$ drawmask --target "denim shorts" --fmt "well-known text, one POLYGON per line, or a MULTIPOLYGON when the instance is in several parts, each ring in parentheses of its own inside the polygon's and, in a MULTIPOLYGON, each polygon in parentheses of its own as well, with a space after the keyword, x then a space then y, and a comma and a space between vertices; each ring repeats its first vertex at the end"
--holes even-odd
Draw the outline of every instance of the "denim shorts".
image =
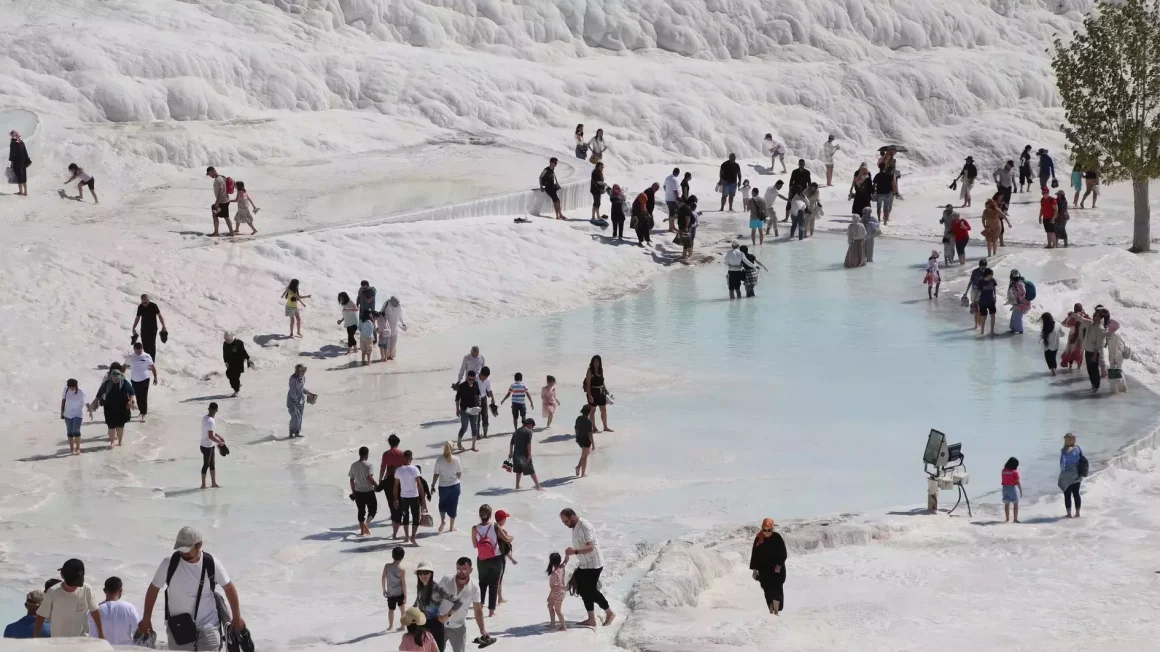
POLYGON ((1002 486, 1002 499, 1004 504, 1011 504, 1019 502, 1018 487, 1014 486, 1002 486))
POLYGON ((888 211, 892 210, 893 198, 893 194, 878 194, 876 200, 877 209, 888 211))
POLYGON ((734 197, 736 193, 737 187, 737 183, 721 183, 721 194, 725 197, 734 197))
POLYGON ((522 418, 526 417, 526 403, 517 403, 513 402, 511 405, 511 409, 513 417, 517 417, 522 418))
POLYGON ((69 438, 80 437, 81 435, 82 417, 77 417, 73 418, 65 418, 66 428, 66 433, 69 438))

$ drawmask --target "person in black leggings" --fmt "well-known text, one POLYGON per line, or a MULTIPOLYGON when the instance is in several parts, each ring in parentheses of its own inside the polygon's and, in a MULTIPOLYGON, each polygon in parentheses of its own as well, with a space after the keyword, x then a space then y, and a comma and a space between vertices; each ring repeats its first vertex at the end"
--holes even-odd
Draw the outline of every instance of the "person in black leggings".
POLYGON ((207 415, 203 418, 200 450, 203 458, 203 464, 201 470, 201 489, 206 489, 206 473, 209 472, 211 479, 212 487, 216 488, 220 486, 216 482, 215 453, 216 446, 225 443, 224 439, 216 432, 215 418, 219 405, 215 402, 211 402, 208 407, 207 415))
POLYGON ((480 523, 473 527, 471 535, 473 546, 477 551, 477 568, 480 593, 480 602, 487 602, 490 616, 494 616, 498 598, 498 587, 504 566, 504 558, 499 546, 499 535, 495 524, 491 522, 493 509, 485 503, 479 507, 480 523))
POLYGON ((614 184, 610 192, 612 234, 612 238, 623 239, 625 219, 625 197, 619 185, 614 184))

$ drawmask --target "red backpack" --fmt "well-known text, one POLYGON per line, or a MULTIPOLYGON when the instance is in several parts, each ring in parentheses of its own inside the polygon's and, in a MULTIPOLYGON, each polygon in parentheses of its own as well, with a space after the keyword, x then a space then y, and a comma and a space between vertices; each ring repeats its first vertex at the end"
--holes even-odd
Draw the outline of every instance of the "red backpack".
POLYGON ((231 195, 235 193, 235 183, 232 178, 227 176, 225 179, 225 187, 227 194, 231 195))

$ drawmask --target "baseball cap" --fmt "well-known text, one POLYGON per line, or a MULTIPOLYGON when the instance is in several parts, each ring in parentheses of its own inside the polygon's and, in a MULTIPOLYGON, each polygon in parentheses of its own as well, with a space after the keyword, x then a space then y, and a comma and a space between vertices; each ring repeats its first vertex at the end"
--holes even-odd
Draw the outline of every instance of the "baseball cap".
POLYGON ((188 553, 198 544, 203 542, 202 535, 192 527, 186 525, 178 532, 173 549, 183 553, 188 553))
POLYGON ((496 521, 502 521, 507 519, 511 516, 509 513, 503 510, 499 510, 494 514, 496 521))
POLYGON ((207 166, 206 173, 208 176, 211 172, 215 172, 216 171, 214 167, 212 166, 208 167, 207 166))
POLYGON ((34 590, 27 593, 26 598, 25 606, 38 605, 42 603, 45 597, 44 591, 38 590, 34 590))
POLYGON ((59 569, 62 578, 67 585, 71 587, 80 587, 84 582, 85 567, 81 560, 73 558, 66 561, 63 566, 59 569))

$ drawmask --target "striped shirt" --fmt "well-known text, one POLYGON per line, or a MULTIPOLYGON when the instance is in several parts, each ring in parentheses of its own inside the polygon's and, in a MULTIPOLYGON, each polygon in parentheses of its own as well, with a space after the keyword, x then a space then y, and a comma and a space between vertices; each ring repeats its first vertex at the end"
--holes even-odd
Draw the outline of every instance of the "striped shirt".
POLYGON ((511 399, 513 404, 526 404, 528 392, 526 385, 522 382, 514 382, 510 387, 511 399))
POLYGON ((572 547, 577 550, 592 544, 594 549, 590 552, 577 555, 578 567, 584 569, 598 569, 603 567, 604 561, 596 540, 594 529, 586 519, 578 518, 578 522, 572 529, 572 547))

